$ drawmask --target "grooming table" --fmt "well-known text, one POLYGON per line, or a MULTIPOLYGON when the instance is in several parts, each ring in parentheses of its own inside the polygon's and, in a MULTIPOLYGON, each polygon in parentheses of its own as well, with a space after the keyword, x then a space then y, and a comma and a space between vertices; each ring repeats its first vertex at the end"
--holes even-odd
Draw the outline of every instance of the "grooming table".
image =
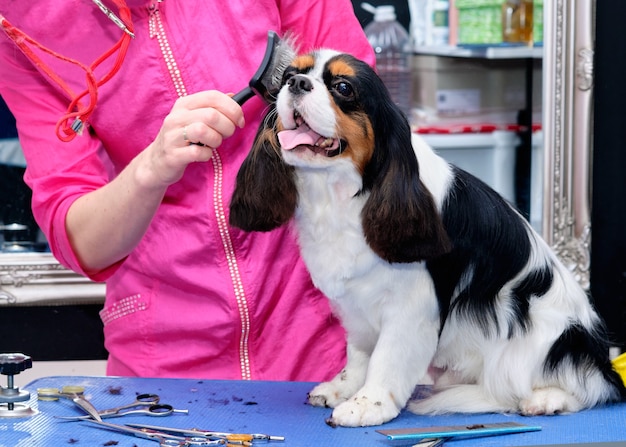
MULTIPOLYGON (((101 410, 132 402, 138 393, 155 393, 161 397, 161 403, 170 404, 177 409, 189 409, 189 415, 177 413, 164 417, 137 415, 106 419, 109 423, 122 424, 130 422, 163 426, 246 433, 262 433, 285 437, 285 442, 257 443, 271 447, 355 447, 374 446, 378 447, 409 446, 415 443, 391 441, 375 431, 378 427, 350 428, 332 428, 324 422, 332 410, 310 406, 306 402, 307 393, 315 384, 295 382, 215 381, 211 380, 98 377, 69 376, 41 378, 19 388, 31 392, 29 404, 37 413, 29 418, 0 418, 0 447, 112 446, 127 447, 159 446, 157 442, 103 429, 82 421, 64 421, 54 417, 84 415, 70 400, 51 401, 37 401, 37 389, 48 387, 60 388, 66 385, 79 385, 85 387, 85 395, 97 409, 101 410)), ((419 416, 406 412, 382 427, 387 428, 399 428, 482 424, 500 422, 516 422, 543 427, 541 431, 471 439, 450 440, 444 445, 452 447, 487 446, 526 446, 580 444, 598 443, 597 446, 626 446, 626 404, 619 404, 568 415, 531 417, 496 414, 430 416, 419 416)))

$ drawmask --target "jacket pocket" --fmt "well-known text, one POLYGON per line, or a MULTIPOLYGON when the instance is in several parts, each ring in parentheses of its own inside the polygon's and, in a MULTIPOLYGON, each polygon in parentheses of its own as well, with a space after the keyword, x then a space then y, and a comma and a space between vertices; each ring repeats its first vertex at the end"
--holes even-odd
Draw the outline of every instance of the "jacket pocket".
POLYGON ((133 294, 135 295, 128 296, 117 301, 110 305, 104 307, 99 314, 102 321, 105 327, 114 321, 120 319, 138 312, 146 311, 149 307, 149 299, 145 299, 141 294, 133 294))

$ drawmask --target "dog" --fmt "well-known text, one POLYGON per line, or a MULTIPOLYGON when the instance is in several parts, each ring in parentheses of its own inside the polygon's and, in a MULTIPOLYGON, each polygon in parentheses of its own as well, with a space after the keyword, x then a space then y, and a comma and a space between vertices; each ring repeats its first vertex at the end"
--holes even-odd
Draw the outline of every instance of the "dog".
POLYGON ((574 412, 603 403, 624 400, 626 388, 609 361, 606 329, 583 288, 515 208, 479 179, 445 161, 412 132, 406 118, 391 99, 383 83, 370 66, 350 55, 324 49, 297 57, 284 74, 282 87, 257 134, 253 147, 240 168, 230 206, 230 224, 246 231, 268 231, 284 224, 294 225, 304 260, 315 284, 327 297, 347 332, 347 365, 333 380, 317 385, 307 397, 311 405, 333 407, 328 424, 346 426, 380 425, 396 417, 404 407, 418 414, 508 412, 532 415, 574 412), (415 387, 428 379, 434 382, 432 396, 411 400, 415 387))

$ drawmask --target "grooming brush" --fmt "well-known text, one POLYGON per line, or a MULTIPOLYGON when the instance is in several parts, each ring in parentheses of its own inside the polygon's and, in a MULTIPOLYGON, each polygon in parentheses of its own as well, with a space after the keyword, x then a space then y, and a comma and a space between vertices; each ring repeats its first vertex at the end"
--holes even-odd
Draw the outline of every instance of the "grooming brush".
POLYGON ((281 85, 283 73, 296 56, 296 51, 293 45, 293 40, 288 38, 283 40, 273 31, 269 31, 267 45, 262 63, 250 81, 247 87, 232 97, 238 104, 242 105, 256 94, 263 98, 266 102, 270 103, 274 101, 281 85))

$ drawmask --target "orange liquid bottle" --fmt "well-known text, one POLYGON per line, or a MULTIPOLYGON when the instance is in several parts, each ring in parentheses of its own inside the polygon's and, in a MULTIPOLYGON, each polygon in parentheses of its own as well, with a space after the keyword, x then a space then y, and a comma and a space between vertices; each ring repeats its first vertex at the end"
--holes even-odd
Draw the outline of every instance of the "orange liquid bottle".
POLYGON ((503 42, 516 43, 525 43, 532 46, 533 40, 533 0, 507 0, 502 6, 502 38, 503 42))

